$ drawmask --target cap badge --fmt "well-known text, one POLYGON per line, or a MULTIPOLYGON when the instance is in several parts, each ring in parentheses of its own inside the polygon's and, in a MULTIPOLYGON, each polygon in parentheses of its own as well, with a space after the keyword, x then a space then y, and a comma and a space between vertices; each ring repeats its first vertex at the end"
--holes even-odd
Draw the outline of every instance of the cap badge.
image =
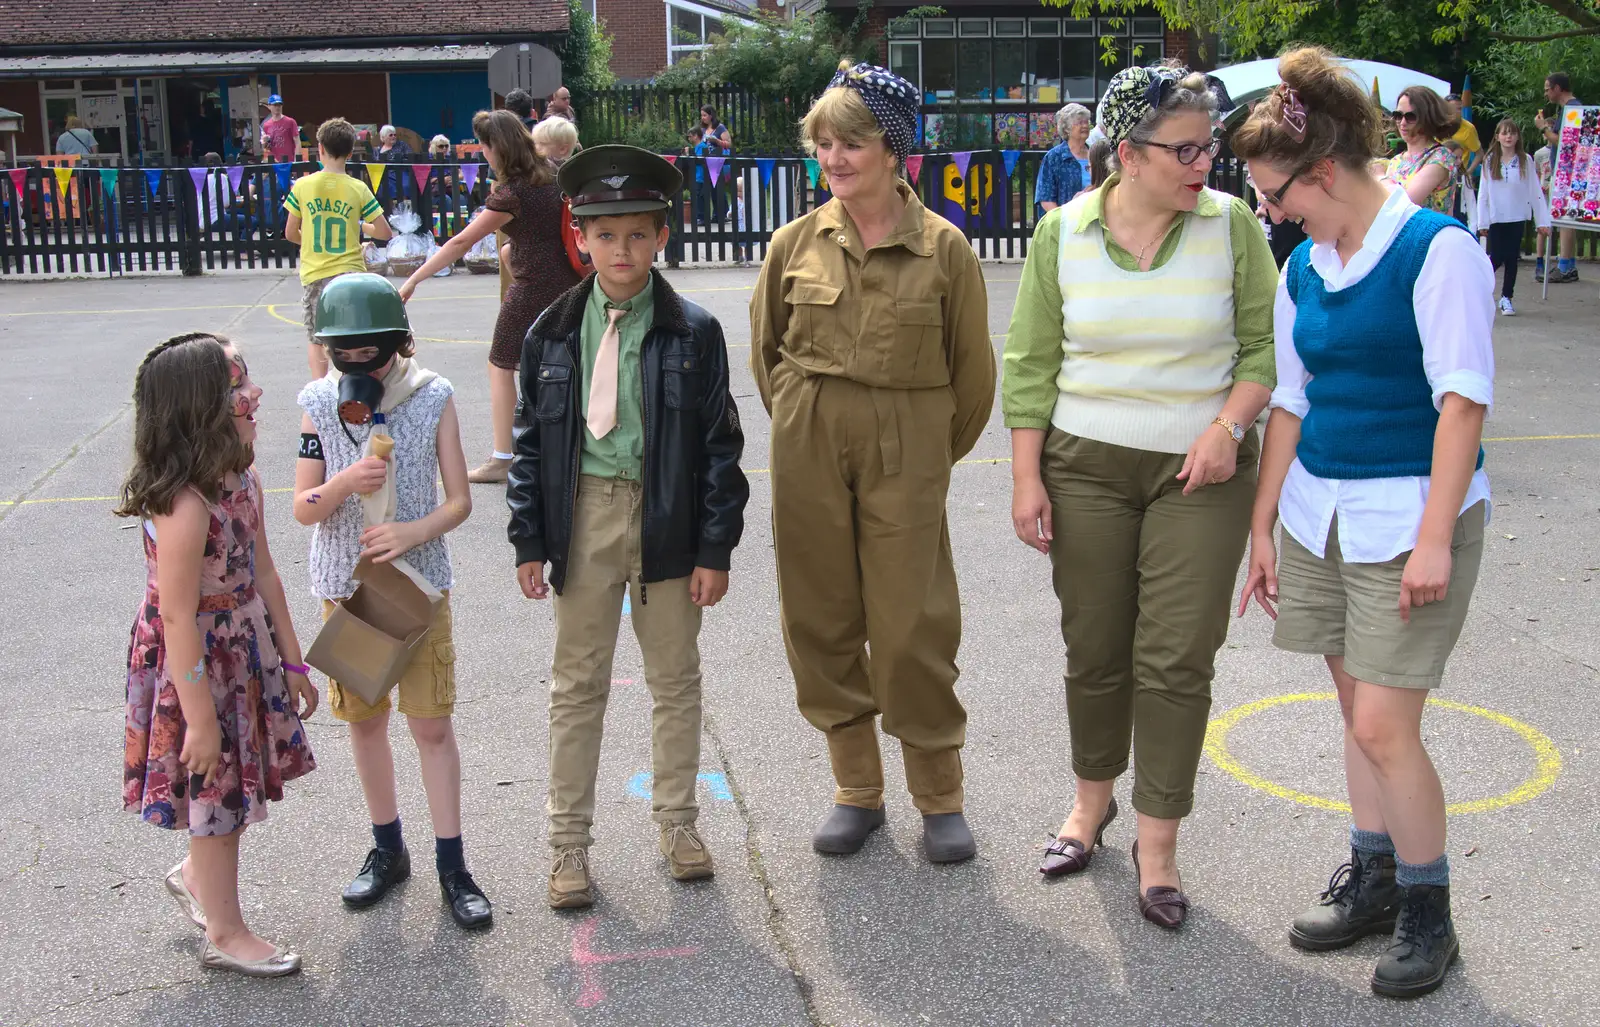
POLYGON ((620 189, 627 180, 629 176, 621 175, 600 179, 604 183, 614 190, 620 189))

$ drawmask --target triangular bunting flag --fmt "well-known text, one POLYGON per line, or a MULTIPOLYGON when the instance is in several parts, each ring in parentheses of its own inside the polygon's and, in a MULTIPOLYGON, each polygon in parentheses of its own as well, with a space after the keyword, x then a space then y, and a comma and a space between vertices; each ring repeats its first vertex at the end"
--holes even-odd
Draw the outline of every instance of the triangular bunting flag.
POLYGON ((770 181, 775 165, 775 159, 771 158, 757 158, 756 161, 760 174, 762 184, 764 188, 770 186, 770 181))
POLYGON ((366 165, 366 172, 369 179, 372 191, 375 193, 380 189, 386 168, 383 163, 373 162, 366 165))
POLYGON ((244 172, 244 168, 238 165, 234 165, 227 168, 226 172, 229 183, 234 193, 238 194, 244 172))
POLYGON ((460 165, 460 172, 461 180, 467 192, 471 192, 476 186, 480 170, 480 165, 473 163, 460 165))
POLYGON ((716 185, 726 162, 726 158, 718 157, 708 157, 706 160, 709 181, 712 186, 716 185))
POLYGON ((188 170, 193 182, 197 198, 203 200, 205 196, 207 173, 207 168, 203 167, 195 167, 188 170))
POLYGON ((104 168, 99 170, 102 186, 108 197, 114 199, 118 181, 118 168, 104 168))
POLYGON ((664 159, 671 163, 675 165, 677 159, 677 155, 667 154, 669 155, 663 155, 664 159))
POLYGON ((913 184, 918 182, 919 177, 924 158, 922 154, 913 154, 906 157, 906 169, 913 184))
POLYGON ((1006 176, 1010 177, 1013 173, 1020 157, 1020 150, 1002 150, 1002 154, 1006 176))
POLYGON ((274 168, 280 189, 285 192, 289 191, 291 183, 292 163, 275 163, 274 168))
POLYGON ((426 187, 432 168, 432 164, 414 164, 412 167, 412 172, 418 187, 419 192, 426 187))
POLYGON ((146 169, 145 174, 151 195, 155 195, 159 191, 164 172, 160 169, 146 169))
POLYGON ((57 167, 53 169, 54 175, 57 181, 59 194, 64 194, 69 186, 72 174, 72 167, 57 167))
POLYGON ((951 154, 951 158, 962 178, 966 179, 973 154, 972 151, 959 151, 951 154))
POLYGON ((809 182, 813 187, 817 184, 820 166, 817 160, 813 158, 806 158, 804 162, 807 176, 809 182))
POLYGON ((7 171, 19 199, 23 194, 25 190, 27 170, 26 168, 18 168, 7 171))

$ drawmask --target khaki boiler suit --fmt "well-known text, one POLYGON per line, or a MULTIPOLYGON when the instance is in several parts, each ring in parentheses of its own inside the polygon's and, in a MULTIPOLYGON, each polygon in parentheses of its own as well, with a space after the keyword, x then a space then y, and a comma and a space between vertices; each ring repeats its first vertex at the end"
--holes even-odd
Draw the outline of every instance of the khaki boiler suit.
POLYGON ((984 279, 970 244, 952 224, 929 212, 902 182, 905 212, 890 236, 868 250, 837 199, 777 231, 751 300, 753 373, 771 420, 773 526, 784 638, 802 715, 827 736, 838 803, 876 809, 882 805, 883 773, 874 718, 881 713, 883 730, 902 742, 908 789, 922 814, 961 812, 966 713, 955 693, 961 612, 946 517, 946 499, 952 465, 972 449, 991 413, 996 377, 984 279))

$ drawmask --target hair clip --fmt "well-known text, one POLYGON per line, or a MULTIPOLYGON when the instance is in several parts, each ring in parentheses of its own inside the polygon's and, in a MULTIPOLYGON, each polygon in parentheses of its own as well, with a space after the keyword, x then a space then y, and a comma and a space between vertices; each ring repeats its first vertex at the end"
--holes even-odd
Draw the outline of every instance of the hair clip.
POLYGON ((1282 83, 1277 90, 1280 104, 1279 117, 1286 129, 1297 142, 1304 142, 1307 131, 1307 113, 1295 90, 1282 83))

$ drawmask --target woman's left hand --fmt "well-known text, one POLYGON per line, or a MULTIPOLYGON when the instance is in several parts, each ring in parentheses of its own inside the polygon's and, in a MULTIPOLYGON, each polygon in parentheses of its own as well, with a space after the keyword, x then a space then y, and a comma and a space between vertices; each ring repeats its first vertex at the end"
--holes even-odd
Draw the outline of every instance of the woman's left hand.
POLYGON ((1402 622, 1409 623, 1411 609, 1445 599, 1452 566, 1452 557, 1449 545, 1427 545, 1419 542, 1407 560, 1403 573, 1398 603, 1402 622))
POLYGON ((303 720, 310 718, 320 702, 318 692, 307 676, 294 671, 286 671, 286 675, 291 708, 297 710, 299 718, 303 720))
POLYGON ((422 541, 416 534, 410 522, 388 522, 365 529, 360 538, 362 548, 360 558, 372 558, 375 563, 387 563, 403 555, 422 541))
POLYGON ((1230 432, 1215 423, 1206 428, 1191 446, 1182 469, 1175 478, 1186 483, 1183 492, 1187 495, 1203 487, 1228 481, 1236 472, 1239 443, 1235 443, 1230 432))

